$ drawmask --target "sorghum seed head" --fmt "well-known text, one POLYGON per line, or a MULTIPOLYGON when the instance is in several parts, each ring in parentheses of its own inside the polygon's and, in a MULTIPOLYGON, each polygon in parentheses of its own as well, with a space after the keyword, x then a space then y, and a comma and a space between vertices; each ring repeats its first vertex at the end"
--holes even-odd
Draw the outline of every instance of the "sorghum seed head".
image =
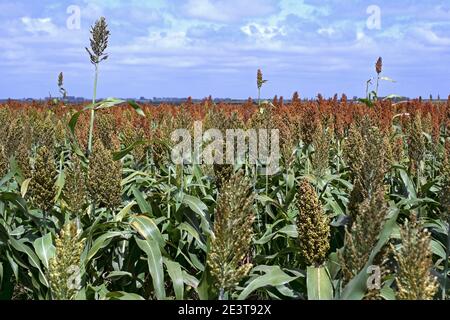
POLYGON ((327 216, 325 215, 315 190, 307 180, 301 180, 298 192, 297 207, 299 212, 298 217, 297 224, 299 239, 300 252, 305 261, 308 266, 321 266, 325 261, 328 251, 330 247, 329 243, 330 231, 329 220, 327 216))
POLYGON ((376 63, 376 70, 377 74, 381 74, 382 73, 382 69, 383 65, 382 57, 379 57, 376 63))
POLYGON ((402 246, 398 251, 392 246, 395 259, 398 264, 396 278, 397 290, 396 294, 398 300, 432 300, 436 293, 438 288, 436 278, 431 276, 431 270, 433 266, 432 254, 430 248, 431 234, 426 230, 424 230, 423 226, 414 215, 409 221, 406 221, 400 232, 402 241, 402 246))
POLYGON ((56 192, 55 180, 57 175, 57 171, 53 152, 45 146, 43 146, 38 149, 37 154, 32 172, 32 175, 30 183, 30 192, 33 204, 45 212, 47 212, 51 210, 55 202, 56 192))
POLYGON ((371 198, 366 198, 357 208, 356 218, 351 227, 346 227, 345 238, 345 245, 340 259, 345 283, 349 281, 358 274, 367 262, 370 255, 379 238, 380 233, 383 227, 387 212, 387 205, 384 196, 384 189, 380 188, 371 198))
POLYGON ((9 167, 9 162, 4 150, 3 146, 0 145, 0 180, 7 174, 9 167))
POLYGON ((258 89, 261 89, 262 85, 266 82, 268 81, 263 79, 263 75, 261 69, 258 69, 257 74, 257 85, 258 89))
POLYGON ((60 74, 58 76, 58 87, 62 87, 63 85, 64 80, 63 73, 64 72, 60 72, 60 74))
POLYGON ((250 251, 253 234, 253 223, 255 219, 253 208, 254 197, 250 181, 240 171, 229 179, 223 186, 218 200, 215 217, 213 234, 210 244, 210 251, 207 258, 207 264, 211 269, 211 273, 216 281, 216 287, 223 290, 231 289, 239 283, 248 273, 252 269, 252 264, 244 261, 250 251))
POLYGON ((91 34, 92 38, 90 40, 90 49, 86 47, 86 49, 90 56, 91 63, 95 65, 108 58, 108 56, 105 52, 108 46, 108 41, 110 33, 108 26, 104 17, 102 17, 96 21, 95 25, 91 29, 91 34))
POLYGON ((69 208, 70 212, 76 215, 81 215, 88 201, 87 200, 86 173, 81 163, 77 157, 72 162, 70 167, 66 168, 66 177, 63 192, 66 202, 69 208))
POLYGON ((104 147, 101 141, 97 140, 94 145, 93 152, 90 157, 89 162, 88 175, 87 184, 91 199, 95 201, 95 202, 112 210, 119 206, 121 203, 121 191, 122 169, 122 165, 120 161, 114 161, 111 152, 104 147))
POLYGON ((75 272, 81 268, 80 263, 80 257, 84 248, 85 239, 80 239, 78 233, 77 226, 75 222, 65 224, 59 235, 57 235, 55 240, 56 248, 56 252, 54 257, 50 259, 48 276, 53 299, 58 300, 73 300, 77 294, 78 290, 70 280, 74 275, 75 272))

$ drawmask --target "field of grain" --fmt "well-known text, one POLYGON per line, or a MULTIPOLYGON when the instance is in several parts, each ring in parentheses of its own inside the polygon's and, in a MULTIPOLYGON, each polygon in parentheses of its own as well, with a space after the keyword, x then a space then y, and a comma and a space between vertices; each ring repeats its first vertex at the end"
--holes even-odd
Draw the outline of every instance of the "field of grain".
POLYGON ((398 104, 378 100, 373 107, 341 99, 302 101, 296 96, 291 103, 230 105, 214 104, 210 99, 198 104, 143 106, 121 104, 111 108, 97 108, 92 152, 88 153, 89 111, 80 106, 49 103, 28 104, 11 101, 0 106, 0 291, 2 299, 443 299, 447 296, 450 195, 450 104, 413 101, 398 104), (262 166, 246 161, 238 165, 220 164, 175 164, 170 160, 174 142, 169 135, 177 128, 192 129, 195 121, 202 121, 203 128, 234 129, 265 128, 278 129, 281 158, 278 172, 271 175, 261 174, 262 166))

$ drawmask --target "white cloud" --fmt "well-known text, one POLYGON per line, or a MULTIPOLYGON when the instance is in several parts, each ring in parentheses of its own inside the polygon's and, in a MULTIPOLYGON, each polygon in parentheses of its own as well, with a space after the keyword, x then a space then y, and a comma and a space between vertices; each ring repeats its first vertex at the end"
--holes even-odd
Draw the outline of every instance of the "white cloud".
POLYGON ((434 32, 431 28, 423 27, 416 27, 418 28, 414 28, 415 35, 416 34, 419 38, 420 39, 425 40, 429 44, 439 46, 449 46, 450 44, 450 38, 448 37, 441 37, 434 32))
POLYGON ((37 18, 23 17, 22 16, 21 21, 25 27, 25 31, 35 34, 42 33, 46 33, 51 35, 55 35, 56 34, 58 29, 57 28, 55 24, 54 25, 51 18, 37 18))
POLYGON ((189 0, 184 7, 185 13, 190 17, 204 20, 222 22, 222 23, 226 22, 235 21, 252 17, 263 16, 268 15, 276 11, 273 1, 267 0, 193 0, 189 0))
POLYGON ((284 28, 280 28, 276 26, 265 26, 261 24, 255 23, 249 23, 241 28, 241 31, 250 37, 254 37, 260 39, 264 39, 269 40, 279 35, 286 35, 284 28))
POLYGON ((321 28, 317 30, 318 34, 323 35, 331 36, 335 34, 336 32, 334 28, 330 27, 326 28, 321 28))

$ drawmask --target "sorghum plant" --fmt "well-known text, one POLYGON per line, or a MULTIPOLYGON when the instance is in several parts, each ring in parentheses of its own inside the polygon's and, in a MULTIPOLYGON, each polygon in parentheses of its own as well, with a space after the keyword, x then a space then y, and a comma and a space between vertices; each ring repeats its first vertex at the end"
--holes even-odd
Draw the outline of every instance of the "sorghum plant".
POLYGON ((90 197, 96 204, 103 206, 111 210, 113 210, 121 204, 121 190, 122 170, 122 166, 120 162, 114 161, 111 152, 107 150, 99 140, 96 140, 89 162, 87 184, 90 197))
POLYGON ((62 71, 58 76, 58 87, 62 97, 62 99, 66 99, 67 95, 67 92, 65 88, 64 87, 64 76, 62 71))
POLYGON ((263 76, 261 69, 258 69, 257 74, 257 79, 258 97, 258 104, 260 107, 261 103, 261 89, 264 83, 265 83, 269 80, 265 80, 264 81, 263 76))
POLYGON ((299 238, 300 255, 304 260, 307 266, 321 266, 325 261, 328 251, 330 248, 329 242, 330 232, 329 220, 325 214, 314 189, 308 181, 302 180, 299 185, 297 203, 298 213, 297 226, 299 238))
POLYGON ((80 262, 80 257, 84 247, 85 239, 80 239, 76 223, 74 222, 70 222, 65 224, 59 235, 56 236, 55 245, 56 243, 56 252, 54 257, 50 259, 49 266, 49 273, 48 273, 52 296, 54 300, 73 300, 78 292, 79 288, 77 287, 79 284, 77 278, 79 275, 81 267, 80 262))
MULTIPOLYGON (((108 46, 108 41, 110 33, 108 26, 104 17, 101 17, 95 24, 91 29, 90 49, 86 47, 86 50, 89 54, 91 63, 95 66, 94 90, 92 104, 94 105, 96 102, 97 91, 98 75, 99 64, 108 58, 108 56, 105 52, 108 46)), ((93 134, 95 119, 95 110, 96 109, 92 108, 91 113, 89 130, 88 147, 88 154, 92 153, 93 134)))
POLYGON ((76 157, 72 162, 70 166, 66 170, 66 178, 63 193, 70 212, 77 216, 81 216, 88 202, 86 182, 86 177, 85 170, 82 166, 80 161, 76 157))
POLYGON ((431 235, 423 226, 421 222, 417 221, 417 218, 413 215, 409 221, 406 221, 400 232, 402 241, 401 247, 399 251, 394 251, 395 259, 398 265, 398 270, 396 275, 397 293, 397 299, 402 300, 432 300, 436 293, 438 286, 436 278, 431 275, 431 269, 433 265, 432 254, 430 248, 431 235))
POLYGON ((32 171, 32 175, 29 187, 32 201, 35 206, 43 211, 45 220, 45 215, 48 214, 55 204, 56 191, 56 187, 55 185, 57 173, 53 152, 45 146, 43 146, 38 149, 34 165, 32 171))
POLYGON ((252 267, 252 263, 247 263, 243 260, 250 252, 253 235, 253 223, 255 219, 253 208, 254 197, 252 193, 252 186, 249 180, 239 171, 223 186, 218 201, 215 216, 213 235, 210 241, 210 249, 207 259, 207 263, 215 280, 215 285, 220 291, 220 298, 223 298, 224 292, 233 288, 246 276, 252 267))
POLYGON ((383 227, 387 212, 387 205, 384 196, 384 189, 380 188, 376 193, 374 197, 365 199, 358 207, 356 219, 351 227, 346 226, 345 239, 345 245, 340 260, 345 283, 349 281, 360 272, 368 260, 369 256, 378 240, 379 235, 383 227))

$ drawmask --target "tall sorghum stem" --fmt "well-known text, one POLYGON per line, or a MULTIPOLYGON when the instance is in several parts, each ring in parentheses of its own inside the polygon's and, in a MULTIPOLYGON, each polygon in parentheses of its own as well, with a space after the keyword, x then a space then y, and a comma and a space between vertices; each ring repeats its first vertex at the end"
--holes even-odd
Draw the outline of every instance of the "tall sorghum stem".
POLYGON ((170 213, 170 204, 171 192, 170 188, 171 184, 171 167, 169 164, 168 169, 169 169, 168 182, 168 187, 169 187, 167 199, 167 216, 170 220, 171 211, 170 213))
POLYGON ((94 85, 94 89, 92 103, 92 107, 90 121, 89 133, 88 148, 88 154, 89 156, 92 152, 93 136, 94 125, 95 121, 95 110, 94 106, 96 102, 97 91, 98 75, 98 64, 95 64, 95 72, 94 85))
POLYGON ((258 106, 261 106, 260 94, 261 90, 262 89, 258 88, 258 106))
POLYGON ((379 86, 380 76, 377 77, 376 88, 376 99, 378 99, 379 86))

